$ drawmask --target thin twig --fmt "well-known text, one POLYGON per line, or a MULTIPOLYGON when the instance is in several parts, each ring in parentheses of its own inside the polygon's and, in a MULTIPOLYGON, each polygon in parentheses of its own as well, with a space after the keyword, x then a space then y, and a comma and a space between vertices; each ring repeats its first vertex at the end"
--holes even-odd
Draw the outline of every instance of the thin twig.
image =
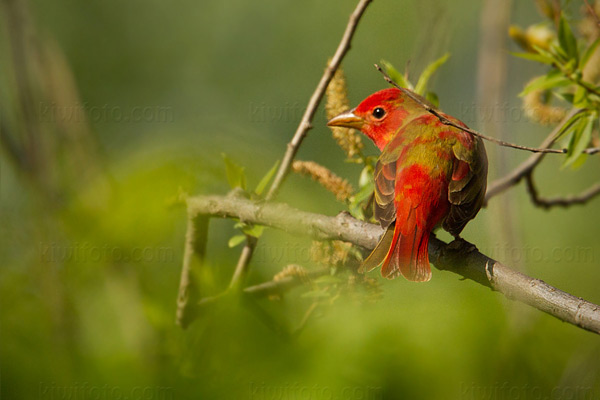
MULTIPOLYGON (((331 273, 330 268, 321 268, 307 271, 306 276, 302 278, 298 276, 287 276, 277 280, 271 280, 247 287, 241 290, 241 293, 254 296, 261 297, 280 294, 284 293, 292 289, 305 283, 311 279, 317 278, 331 273)), ((198 307, 203 307, 212 304, 236 293, 231 291, 226 291, 214 296, 208 296, 203 298, 198 301, 198 307)))
POLYGON ((297 328, 294 329, 293 334, 297 336, 301 333, 306 326, 310 318, 318 307, 320 302, 316 301, 309 306, 304 315, 297 328))
POLYGON ((593 148, 589 148, 584 150, 584 153, 590 155, 592 155, 600 152, 600 147, 597 147, 593 148))
POLYGON ((251 258, 253 253, 256 246, 257 238, 253 236, 246 235, 246 241, 243 249, 235 269, 234 273, 230 282, 229 289, 234 290, 238 289, 244 282, 248 272, 248 267, 249 265, 247 261, 251 258))
POLYGON ((514 144, 491 137, 485 135, 469 128, 460 125, 452 121, 430 105, 426 103, 411 91, 400 86, 390 78, 384 70, 377 64, 375 64, 376 69, 383 75, 385 80, 400 90, 430 113, 437 117, 440 121, 442 123, 453 127, 504 147, 508 147, 537 153, 552 153, 563 154, 567 153, 567 149, 536 148, 514 144))
POLYGON ((183 328, 187 327, 191 321, 195 319, 196 315, 196 303, 200 297, 197 285, 194 280, 192 270, 202 267, 205 258, 209 219, 208 216, 188 213, 188 222, 185 245, 183 265, 181 273, 177 304, 176 322, 183 328))
MULTIPOLYGON (((357 28, 358 24, 371 0, 360 0, 350 17, 341 40, 336 50, 311 97, 301 120, 291 141, 288 143, 286 151, 273 181, 265 197, 266 201, 274 199, 284 180, 290 170, 292 163, 299 148, 308 131, 312 128, 312 121, 328 85, 342 61, 344 57, 350 48, 352 39, 357 28)), ((252 242, 247 242, 238 260, 236 270, 246 271, 251 260, 256 241, 252 242)), ((229 287, 236 287, 238 276, 244 276, 235 274, 232 280, 229 287)))
POLYGON ((319 105, 328 85, 342 61, 344 57, 350 48, 351 42, 359 22, 371 0, 360 0, 350 17, 342 38, 336 50, 334 55, 329 63, 309 101, 307 107, 294 135, 287 147, 287 149, 273 182, 266 197, 267 200, 273 199, 287 175, 289 171, 293 160, 303 140, 307 133, 312 127, 312 121, 318 106, 319 105))
POLYGON ((584 0, 589 12, 595 20, 597 25, 600 27, 600 19, 595 10, 589 3, 588 0, 584 0))
MULTIPOLYGON (((538 279, 531 278, 504 265, 484 255, 475 249, 455 249, 431 235, 429 245, 430 261, 439 269, 455 273, 502 293, 507 297, 527 304, 564 321, 596 333, 600 334, 600 306, 594 304, 557 289, 538 279)), ((268 226, 294 234, 308 236, 320 240, 343 240, 368 249, 373 249, 384 230, 378 225, 357 220, 345 212, 333 217, 301 211, 280 203, 259 203, 238 197, 208 196, 198 196, 188 199, 189 213, 226 218, 238 218, 244 221, 268 226)), ((280 285, 270 281, 262 285, 280 285)))
MULTIPOLYGON (((486 193, 485 202, 486 203, 493 197, 499 194, 510 187, 515 185, 518 183, 541 162, 545 155, 546 154, 540 152, 531 155, 511 172, 505 176, 496 180, 489 185, 486 193)), ((541 144, 539 148, 548 148, 554 143, 562 131, 568 128, 573 121, 571 120, 574 116, 583 111, 580 109, 572 109, 544 140, 541 144)))
POLYGON ((527 189, 532 201, 536 206, 548 209, 557 206, 564 207, 568 207, 572 205, 584 204, 600 194, 600 182, 593 185, 589 188, 578 195, 570 195, 561 197, 545 198, 540 196, 533 178, 533 173, 532 171, 525 176, 527 189))

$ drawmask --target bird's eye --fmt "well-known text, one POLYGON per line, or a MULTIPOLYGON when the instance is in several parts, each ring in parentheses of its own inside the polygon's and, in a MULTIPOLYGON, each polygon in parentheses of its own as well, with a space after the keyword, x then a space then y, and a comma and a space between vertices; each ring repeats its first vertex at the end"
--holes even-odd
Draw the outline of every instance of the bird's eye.
POLYGON ((378 107, 373 110, 372 114, 376 119, 380 119, 384 117, 386 113, 386 112, 382 107, 378 107))

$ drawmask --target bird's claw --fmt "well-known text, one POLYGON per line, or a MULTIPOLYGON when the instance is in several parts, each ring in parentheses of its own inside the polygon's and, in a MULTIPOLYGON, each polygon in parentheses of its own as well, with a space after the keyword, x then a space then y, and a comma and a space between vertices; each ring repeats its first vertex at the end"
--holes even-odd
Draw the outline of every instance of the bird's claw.
POLYGON ((453 241, 448 244, 447 249, 451 251, 455 251, 463 253, 469 253, 475 251, 477 251, 477 247, 473 244, 467 241, 460 237, 456 237, 453 241))

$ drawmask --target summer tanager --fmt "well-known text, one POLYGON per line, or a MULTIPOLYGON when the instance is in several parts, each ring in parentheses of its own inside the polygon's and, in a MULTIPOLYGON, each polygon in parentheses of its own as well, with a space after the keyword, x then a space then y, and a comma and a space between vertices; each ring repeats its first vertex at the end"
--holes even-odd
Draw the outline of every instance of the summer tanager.
MULTIPOLYGON (((392 279, 400 274, 412 281, 429 281, 431 276, 428 252, 429 235, 439 224, 457 239, 467 222, 475 217, 482 205, 486 189, 487 175, 487 156, 481 139, 454 127, 444 124, 421 105, 399 89, 389 88, 375 93, 368 97, 355 108, 335 117, 328 122, 328 126, 339 126, 360 129, 382 151, 375 168, 374 215, 386 231, 373 251, 362 266, 362 270, 370 270, 382 264, 382 276, 392 279)), ((440 112, 444 116, 458 125, 467 126, 456 119, 440 112)))

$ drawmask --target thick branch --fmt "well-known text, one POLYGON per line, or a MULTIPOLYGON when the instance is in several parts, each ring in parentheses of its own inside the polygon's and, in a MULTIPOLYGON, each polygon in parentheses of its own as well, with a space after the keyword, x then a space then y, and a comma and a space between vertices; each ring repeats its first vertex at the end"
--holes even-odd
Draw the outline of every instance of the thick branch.
MULTIPOLYGON (((596 333, 600 333, 600 306, 591 303, 559 290, 537 279, 532 278, 513 270, 475 250, 455 250, 432 235, 429 245, 430 260, 439 269, 453 272, 503 293, 506 297, 526 303, 559 319, 596 333)), ((301 211, 281 203, 257 203, 240 197, 228 196, 198 196, 187 199, 188 210, 190 217, 207 215, 225 218, 238 218, 242 221, 259 224, 282 230, 292 234, 309 236, 321 240, 341 239, 371 250, 374 247, 383 231, 378 225, 356 220, 345 212, 333 217, 301 211)))

